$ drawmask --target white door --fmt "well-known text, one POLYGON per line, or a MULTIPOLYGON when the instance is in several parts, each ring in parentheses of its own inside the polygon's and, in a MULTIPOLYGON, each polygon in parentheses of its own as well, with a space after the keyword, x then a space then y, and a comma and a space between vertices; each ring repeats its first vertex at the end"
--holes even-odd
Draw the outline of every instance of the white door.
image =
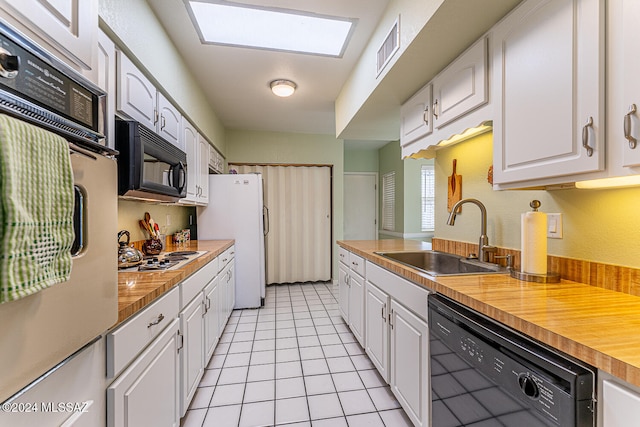
POLYGON ((401 106, 401 146, 405 147, 414 142, 432 133, 433 128, 433 124, 431 108, 432 98, 432 85, 428 84, 424 87, 401 106))
POLYGON ((376 173, 345 173, 344 178, 344 240, 373 240, 377 239, 378 194, 377 189, 377 182, 378 178, 376 173))
MULTIPOLYGON (((636 0, 627 0, 622 3, 623 15, 622 22, 624 55, 623 70, 624 75, 623 84, 623 96, 622 105, 625 110, 625 117, 615 118, 620 121, 624 120, 623 125, 626 140, 617 141, 611 145, 623 144, 623 166, 636 166, 640 164, 640 83, 637 79, 640 74, 640 57, 637 52, 640 47, 640 41, 637 30, 637 25, 640 20, 640 3, 636 0)), ((620 125, 616 120, 615 125, 620 125)))
POLYGON ((637 425, 640 414, 640 395, 609 380, 603 380, 603 395, 601 399, 603 422, 603 426, 608 427, 631 427, 637 425))
POLYGON ((387 322, 388 316, 388 307, 389 296, 371 283, 367 281, 366 286, 365 332, 366 336, 365 343, 365 349, 371 360, 378 370, 384 380, 389 382, 389 363, 388 326, 387 322))
POLYGON ((186 118, 182 118, 182 129, 181 133, 187 160, 187 194, 185 201, 195 202, 197 198, 198 185, 199 179, 199 161, 198 157, 199 149, 198 141, 199 135, 191 123, 186 118))
POLYGON ((401 305, 391 300, 391 354, 390 358, 391 374, 391 389, 394 394, 415 426, 429 426, 428 412, 430 399, 429 400, 428 342, 429 338, 427 323, 422 320, 401 305))

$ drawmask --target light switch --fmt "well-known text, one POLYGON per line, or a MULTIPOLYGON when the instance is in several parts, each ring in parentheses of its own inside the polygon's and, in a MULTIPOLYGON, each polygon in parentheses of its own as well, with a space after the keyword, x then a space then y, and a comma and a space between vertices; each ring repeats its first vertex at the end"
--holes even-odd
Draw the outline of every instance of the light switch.
POLYGON ((563 239, 563 232, 562 213, 547 213, 547 238, 563 239))

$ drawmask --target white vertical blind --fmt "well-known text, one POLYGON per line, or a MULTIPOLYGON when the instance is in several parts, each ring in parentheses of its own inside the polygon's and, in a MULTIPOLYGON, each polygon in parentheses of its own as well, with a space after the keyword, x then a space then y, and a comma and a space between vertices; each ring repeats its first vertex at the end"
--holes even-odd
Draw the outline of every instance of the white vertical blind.
POLYGON ((383 230, 394 231, 395 229, 395 171, 386 173, 382 177, 382 226, 383 230))
POLYGON ((433 231, 435 228, 435 180, 434 165, 423 165, 421 169, 421 194, 422 192, 421 227, 421 231, 433 231))
POLYGON ((240 173, 260 172, 263 176, 265 205, 269 210, 269 233, 266 239, 266 260, 267 284, 319 281, 327 281, 331 279, 331 168, 327 166, 283 166, 261 165, 229 165, 240 173))

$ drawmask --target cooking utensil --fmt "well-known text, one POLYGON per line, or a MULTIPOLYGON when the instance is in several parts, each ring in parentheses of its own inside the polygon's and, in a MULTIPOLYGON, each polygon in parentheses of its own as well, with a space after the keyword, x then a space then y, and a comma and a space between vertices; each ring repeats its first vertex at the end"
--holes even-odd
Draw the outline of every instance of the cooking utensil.
POLYGON ((130 240, 130 234, 127 230, 123 230, 118 233, 118 268, 124 268, 136 266, 142 263, 143 257, 143 253, 131 246, 129 246, 130 240), (121 241, 122 236, 126 236, 126 241, 121 241))
MULTIPOLYGON (((457 163, 457 159, 453 159, 453 165, 452 163, 453 170, 452 175, 448 177, 448 187, 447 208, 450 213, 454 204, 461 200, 462 190, 462 179, 461 175, 456 174, 457 163)), ((461 207, 459 207, 457 213, 461 213, 461 207)))

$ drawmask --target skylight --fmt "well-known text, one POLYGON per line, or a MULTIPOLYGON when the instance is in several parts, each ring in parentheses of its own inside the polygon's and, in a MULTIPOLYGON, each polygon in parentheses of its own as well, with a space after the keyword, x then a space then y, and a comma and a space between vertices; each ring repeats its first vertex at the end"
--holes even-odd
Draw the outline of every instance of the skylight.
POLYGON ((213 0, 205 2, 188 0, 188 4, 191 9, 191 14, 203 42, 215 44, 292 52, 339 57, 343 54, 354 24, 354 20, 343 18, 324 16, 297 11, 273 8, 265 9, 254 6, 213 0))

